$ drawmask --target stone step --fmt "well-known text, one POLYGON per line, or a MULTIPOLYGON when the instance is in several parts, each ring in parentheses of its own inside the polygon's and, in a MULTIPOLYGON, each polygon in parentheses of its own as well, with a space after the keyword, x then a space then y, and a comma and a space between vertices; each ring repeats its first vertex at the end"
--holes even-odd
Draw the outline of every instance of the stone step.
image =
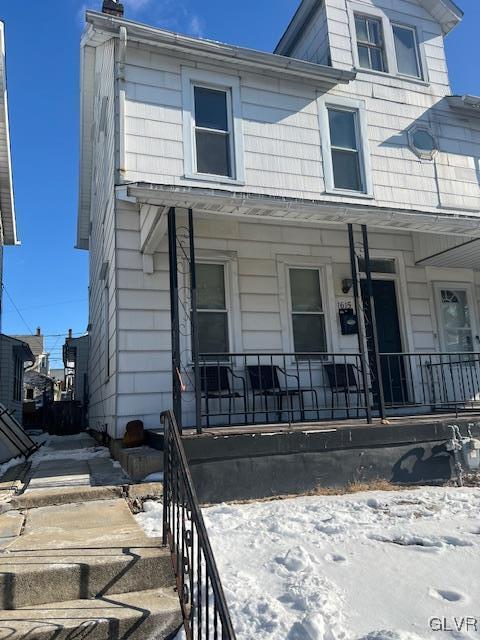
POLYGON ((181 625, 181 616, 177 593, 171 588, 166 588, 142 591, 121 595, 105 596, 91 600, 75 600, 19 609, 15 611, 0 611, 0 638, 11 640, 68 640, 84 638, 91 640, 165 640, 172 640, 181 625))
POLYGON ((172 586, 174 581, 169 551, 161 546, 161 540, 147 537, 135 521, 124 499, 38 508, 27 511, 25 515, 11 511, 0 516, 0 531, 3 543, 0 547, 0 608, 10 609, 65 600, 71 600, 172 586))
POLYGON ((148 446, 126 449, 122 449, 119 453, 119 462, 124 470, 135 482, 143 480, 152 474, 163 472, 163 465, 164 457, 163 453, 148 446))

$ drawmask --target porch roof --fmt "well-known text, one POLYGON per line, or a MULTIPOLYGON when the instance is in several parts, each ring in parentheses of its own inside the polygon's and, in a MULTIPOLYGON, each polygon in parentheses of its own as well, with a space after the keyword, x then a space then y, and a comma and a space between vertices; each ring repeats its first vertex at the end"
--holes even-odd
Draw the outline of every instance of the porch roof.
POLYGON ((437 252, 418 261, 416 264, 424 266, 449 267, 454 268, 463 268, 476 270, 480 271, 480 238, 473 238, 441 251, 437 252))
POLYGON ((148 205, 163 207, 191 208, 198 212, 231 216, 294 222, 354 224, 374 225, 381 228, 475 237, 480 238, 480 217, 473 215, 459 215, 455 213, 431 213, 414 210, 396 210, 364 204, 341 203, 240 192, 232 192, 219 189, 146 183, 133 183, 129 185, 117 187, 117 198, 148 205))

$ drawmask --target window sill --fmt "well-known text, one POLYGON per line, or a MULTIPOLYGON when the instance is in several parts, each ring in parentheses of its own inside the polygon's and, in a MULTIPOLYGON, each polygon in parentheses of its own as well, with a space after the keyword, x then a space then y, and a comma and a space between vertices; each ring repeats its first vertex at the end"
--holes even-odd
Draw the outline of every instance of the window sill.
POLYGON ((205 174, 190 173, 186 173, 183 177, 183 179, 207 183, 209 182, 212 183, 237 186, 245 186, 245 181, 227 177, 205 174))
POLYGON ((369 193, 360 192, 340 189, 328 188, 323 192, 327 195, 334 195, 347 197, 354 198, 359 198, 369 200, 374 200, 374 195, 369 193))
POLYGON ((388 72, 384 72, 360 67, 354 67, 354 71, 358 74, 363 73, 377 76, 395 80, 399 80, 413 83, 422 86, 426 87, 430 86, 430 83, 420 78, 398 74, 393 74, 388 72))

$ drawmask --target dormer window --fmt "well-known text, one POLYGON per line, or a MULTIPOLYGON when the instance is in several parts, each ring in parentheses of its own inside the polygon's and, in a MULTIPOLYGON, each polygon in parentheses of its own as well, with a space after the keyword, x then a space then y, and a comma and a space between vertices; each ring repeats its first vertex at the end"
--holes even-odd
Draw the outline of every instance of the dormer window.
POLYGON ((397 65, 397 69, 399 74, 418 78, 422 78, 420 59, 416 31, 414 27, 398 24, 392 24, 393 33, 397 65))
POLYGON ((384 42, 382 23, 380 19, 370 17, 362 15, 355 14, 355 24, 359 63, 360 67, 384 72, 387 71, 384 42))

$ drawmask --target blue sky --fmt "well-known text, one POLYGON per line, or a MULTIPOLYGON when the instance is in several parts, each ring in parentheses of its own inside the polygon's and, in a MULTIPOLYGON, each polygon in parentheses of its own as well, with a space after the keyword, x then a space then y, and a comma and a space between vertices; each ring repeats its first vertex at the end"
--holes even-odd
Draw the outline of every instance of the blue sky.
MULTIPOLYGON (((0 17, 6 24, 8 81, 16 207, 21 247, 5 249, 5 286, 14 303, 4 295, 3 333, 24 333, 41 326, 54 360, 53 366, 59 366, 64 335, 70 327, 77 334, 84 333, 87 323, 88 254, 73 248, 75 241, 78 169, 79 42, 85 8, 101 9, 101 0, 10 0, 0 5, 0 17)), ((176 0, 124 0, 127 17, 180 32, 264 50, 272 50, 300 0, 176 0)), ((447 42, 451 80, 455 92, 480 94, 480 75, 476 61, 480 60, 480 2, 476 0, 458 0, 467 17, 462 25, 448 37, 447 42)))

